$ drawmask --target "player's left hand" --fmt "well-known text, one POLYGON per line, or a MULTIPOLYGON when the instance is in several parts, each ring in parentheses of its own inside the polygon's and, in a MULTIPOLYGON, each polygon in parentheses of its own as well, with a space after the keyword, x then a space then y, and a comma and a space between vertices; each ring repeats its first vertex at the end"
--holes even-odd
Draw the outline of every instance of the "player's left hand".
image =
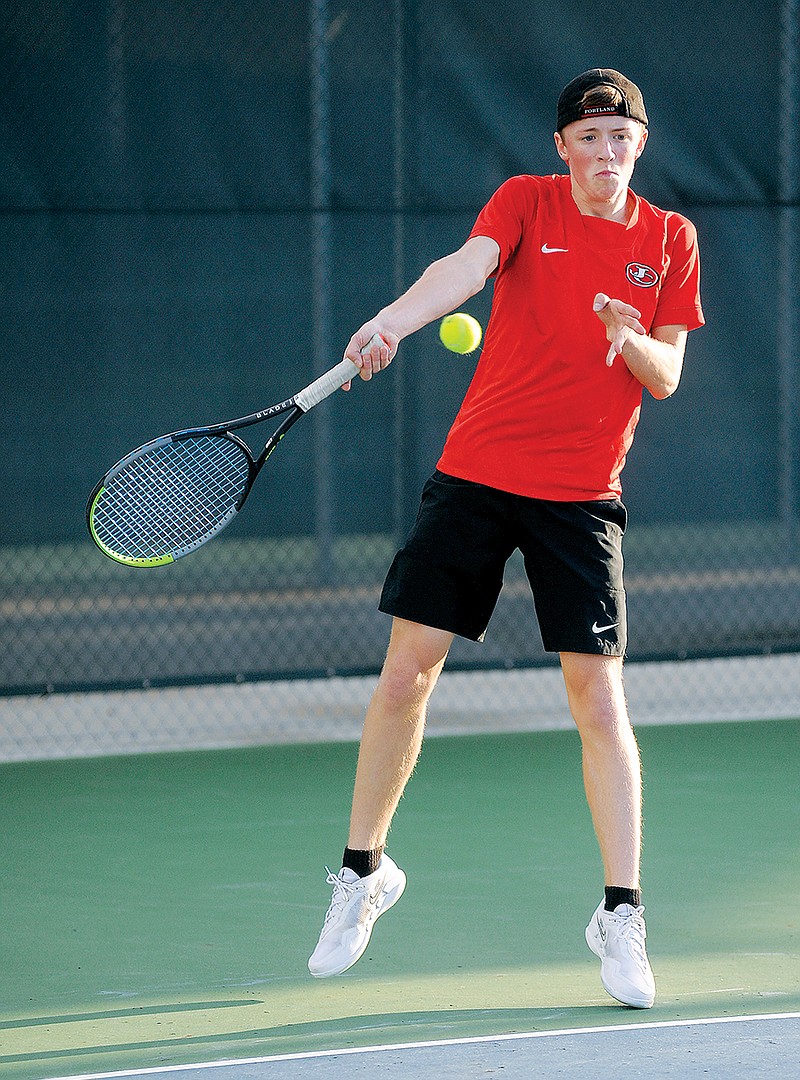
POLYGON ((606 358, 607 365, 611 367, 616 356, 622 353, 623 348, 631 333, 646 335, 646 330, 640 321, 641 312, 631 305, 598 292, 593 301, 593 310, 606 328, 606 335, 610 345, 606 358))

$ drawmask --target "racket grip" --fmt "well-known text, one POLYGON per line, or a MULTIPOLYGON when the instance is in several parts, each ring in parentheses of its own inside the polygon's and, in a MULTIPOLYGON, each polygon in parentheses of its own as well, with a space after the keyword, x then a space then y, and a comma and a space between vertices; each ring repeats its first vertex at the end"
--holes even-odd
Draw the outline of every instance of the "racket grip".
POLYGON ((344 359, 294 396, 295 404, 305 412, 309 410, 329 396, 358 374, 359 370, 349 359, 344 359))
MULTIPOLYGON (((346 358, 329 370, 293 397, 295 404, 305 412, 312 408, 359 374, 359 368, 346 358)), ((361 351, 364 352, 371 347, 376 338, 381 341, 377 333, 361 351)))

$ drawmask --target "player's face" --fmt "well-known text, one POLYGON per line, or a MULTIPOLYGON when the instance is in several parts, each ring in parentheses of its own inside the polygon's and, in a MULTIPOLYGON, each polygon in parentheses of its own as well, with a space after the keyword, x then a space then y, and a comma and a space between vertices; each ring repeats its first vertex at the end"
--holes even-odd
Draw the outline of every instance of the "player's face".
POLYGON ((574 122, 555 135, 557 151, 569 167, 576 195, 591 202, 612 203, 625 196, 636 162, 644 147, 647 137, 647 129, 637 121, 617 116, 600 116, 574 122))

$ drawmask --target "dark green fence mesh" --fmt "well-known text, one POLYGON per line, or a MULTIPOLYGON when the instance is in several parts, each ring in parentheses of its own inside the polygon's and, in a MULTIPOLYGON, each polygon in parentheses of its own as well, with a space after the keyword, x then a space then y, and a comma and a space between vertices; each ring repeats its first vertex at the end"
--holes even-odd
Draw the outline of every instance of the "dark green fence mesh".
MULTIPOLYGON (((0 530, 0 686, 8 692, 374 671, 380 664, 389 628, 375 608, 380 583, 468 383, 472 361, 447 355, 430 327, 406 342, 388 373, 326 403, 294 430, 264 472, 243 515, 222 538, 175 566, 145 572, 116 567, 89 546, 83 521, 84 498, 105 467, 133 446, 168 429, 240 415, 291 394, 338 359, 352 331, 436 258, 462 243, 480 206, 509 174, 559 170, 552 142, 555 98, 566 80, 594 63, 617 66, 642 84, 652 133, 633 186, 651 201, 686 212, 699 228, 707 328, 691 335, 682 387, 668 403, 647 402, 624 481, 631 522, 627 551, 632 659, 760 653, 800 648, 798 327, 797 4, 741 5, 717 33, 699 7, 606 5, 601 25, 591 4, 404 2, 376 5, 317 3, 29 2, 5 1, 0 12, 0 242, 4 251, 0 303, 5 374, 0 474, 6 495, 0 530)), ((521 667, 545 660, 520 566, 514 561, 485 645, 456 644, 451 665, 521 667)), ((489 290, 469 307, 485 323, 489 290)))

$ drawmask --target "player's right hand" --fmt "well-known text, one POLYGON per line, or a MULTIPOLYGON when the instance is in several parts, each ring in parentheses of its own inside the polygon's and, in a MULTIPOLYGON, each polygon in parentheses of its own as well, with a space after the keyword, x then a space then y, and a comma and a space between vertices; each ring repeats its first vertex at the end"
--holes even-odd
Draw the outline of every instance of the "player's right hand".
MULTIPOLYGON (((350 359, 359 369, 360 378, 367 381, 390 364, 397 350, 399 339, 396 335, 384 329, 379 329, 373 321, 363 325, 350 340, 344 354, 345 358, 350 359)), ((352 382, 348 382, 343 385, 343 390, 349 390, 352 382)))

